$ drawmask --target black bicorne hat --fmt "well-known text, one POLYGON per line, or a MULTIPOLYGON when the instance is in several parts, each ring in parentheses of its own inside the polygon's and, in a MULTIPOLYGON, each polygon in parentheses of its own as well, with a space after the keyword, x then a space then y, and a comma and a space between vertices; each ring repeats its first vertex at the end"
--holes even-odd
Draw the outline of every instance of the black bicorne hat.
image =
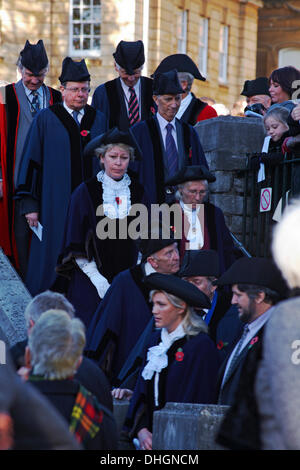
POLYGON ((39 40, 36 44, 32 44, 27 40, 25 44, 24 48, 20 53, 20 61, 23 66, 29 70, 35 75, 37 75, 44 69, 48 66, 48 59, 46 51, 44 45, 43 40, 39 40))
POLYGON ((178 172, 172 177, 165 181, 165 186, 175 186, 189 181, 206 180, 209 182, 216 182, 216 177, 203 165, 191 165, 187 166, 178 172))
POLYGON ((220 275, 219 258, 218 253, 214 250, 186 250, 183 259, 182 263, 178 276, 182 278, 184 277, 205 276, 205 277, 210 276, 217 277, 220 275))
POLYGON ((135 70, 143 65, 145 61, 144 48, 143 42, 140 40, 131 42, 125 41, 121 41, 117 46, 116 50, 113 54, 116 63, 124 69, 129 75, 133 74, 135 70))
POLYGON ((90 76, 84 58, 80 61, 73 61, 71 57, 67 57, 63 60, 62 67, 62 71, 59 79, 62 84, 69 81, 78 82, 90 81, 90 76))
POLYGON ((102 145, 122 143, 134 148, 135 159, 142 159, 142 153, 140 148, 133 134, 129 131, 125 132, 120 130, 116 127, 115 127, 96 137, 89 142, 85 147, 84 152, 84 156, 90 156, 94 155, 95 150, 102 145))
POLYGON ((250 97, 256 95, 266 95, 270 96, 268 78, 266 77, 259 77, 253 80, 247 80, 244 82, 244 86, 241 95, 248 97, 250 97))
POLYGON ((169 71, 175 69, 179 72, 187 72, 191 74, 194 78, 203 81, 207 80, 201 74, 198 68, 192 59, 188 55, 179 53, 180 54, 173 54, 163 59, 155 71, 151 76, 152 78, 158 73, 164 73, 169 71))
POLYGON ((154 76, 153 83, 153 95, 163 95, 168 94, 175 95, 184 93, 178 78, 177 70, 174 69, 164 73, 158 73, 154 76))
POLYGON ((211 308, 211 303, 208 297, 193 284, 178 277, 174 275, 163 274, 159 273, 153 273, 147 276, 146 276, 144 281, 147 286, 154 290, 161 290, 174 295, 184 301, 189 306, 197 308, 211 308))

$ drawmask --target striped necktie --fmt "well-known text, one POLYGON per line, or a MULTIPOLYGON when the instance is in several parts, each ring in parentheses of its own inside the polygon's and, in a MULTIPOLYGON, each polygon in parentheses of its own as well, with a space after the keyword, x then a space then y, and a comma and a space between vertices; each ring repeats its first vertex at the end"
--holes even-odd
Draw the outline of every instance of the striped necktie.
POLYGON ((169 177, 173 176, 178 170, 178 153, 174 138, 172 134, 173 126, 171 123, 168 123, 166 127, 167 132, 166 139, 166 151, 168 163, 168 167, 169 177))
POLYGON ((129 87, 130 96, 128 104, 128 114, 130 126, 134 125, 134 124, 140 120, 139 115, 139 107, 137 97, 135 91, 133 87, 129 87))
POLYGON ((31 94, 33 98, 32 97, 31 106, 31 113, 33 117, 37 114, 36 113, 40 110, 40 107, 38 93, 37 91, 32 91, 31 94))

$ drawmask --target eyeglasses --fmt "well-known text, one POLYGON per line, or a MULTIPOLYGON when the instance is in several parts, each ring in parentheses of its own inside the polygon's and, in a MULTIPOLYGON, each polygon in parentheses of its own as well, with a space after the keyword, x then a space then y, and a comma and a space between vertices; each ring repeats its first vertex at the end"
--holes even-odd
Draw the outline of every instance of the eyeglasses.
POLYGON ((79 92, 85 93, 85 94, 90 92, 90 88, 89 87, 85 87, 81 88, 74 87, 66 88, 65 86, 65 90, 69 91, 75 94, 81 93, 79 92))

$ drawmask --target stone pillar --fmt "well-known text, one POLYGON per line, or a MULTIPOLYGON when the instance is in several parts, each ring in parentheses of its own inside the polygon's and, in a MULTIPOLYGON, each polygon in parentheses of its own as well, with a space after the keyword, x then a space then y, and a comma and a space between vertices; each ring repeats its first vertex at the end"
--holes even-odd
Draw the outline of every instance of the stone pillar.
POLYGON ((223 450, 221 446, 215 443, 215 437, 225 413, 229 407, 227 406, 199 404, 174 403, 167 403, 165 407, 161 410, 154 412, 153 429, 153 450, 223 450))
POLYGON ((0 247, 0 321, 1 329, 7 340, 9 347, 13 346, 16 343, 25 339, 27 335, 24 314, 25 309, 31 298, 31 296, 18 275, 3 252, 0 247))
POLYGON ((198 134, 205 153, 210 170, 214 173, 217 179, 215 183, 210 184, 210 202, 221 208, 224 213, 226 222, 229 228, 236 237, 241 241, 243 216, 244 180, 244 174, 241 170, 246 169, 247 154, 249 154, 261 151, 265 135, 263 123, 261 118, 240 117, 228 116, 222 116, 200 122, 194 127, 198 134))

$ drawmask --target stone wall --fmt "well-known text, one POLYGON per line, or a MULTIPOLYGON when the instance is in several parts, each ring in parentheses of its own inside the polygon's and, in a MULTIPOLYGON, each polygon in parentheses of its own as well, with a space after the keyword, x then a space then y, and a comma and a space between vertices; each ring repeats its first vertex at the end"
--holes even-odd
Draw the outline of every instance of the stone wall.
POLYGON ((167 403, 163 409, 154 413, 153 428, 153 450, 223 450, 223 448, 216 443, 215 438, 224 415, 229 407, 225 406, 200 404, 172 403, 167 403))
POLYGON ((26 328, 24 316, 24 312, 27 305, 31 299, 31 296, 0 247, 0 327, 6 338, 9 346, 13 346, 16 342, 21 341, 27 337, 26 328))
POLYGON ((265 135, 261 118, 223 116, 200 122, 195 126, 204 150, 210 170, 214 173, 217 179, 216 182, 210 185, 210 202, 221 208, 224 213, 226 222, 229 228, 237 238, 241 241, 243 217, 243 202, 244 194, 243 190, 244 174, 241 170, 245 169, 247 154, 249 154, 261 151, 265 135))

